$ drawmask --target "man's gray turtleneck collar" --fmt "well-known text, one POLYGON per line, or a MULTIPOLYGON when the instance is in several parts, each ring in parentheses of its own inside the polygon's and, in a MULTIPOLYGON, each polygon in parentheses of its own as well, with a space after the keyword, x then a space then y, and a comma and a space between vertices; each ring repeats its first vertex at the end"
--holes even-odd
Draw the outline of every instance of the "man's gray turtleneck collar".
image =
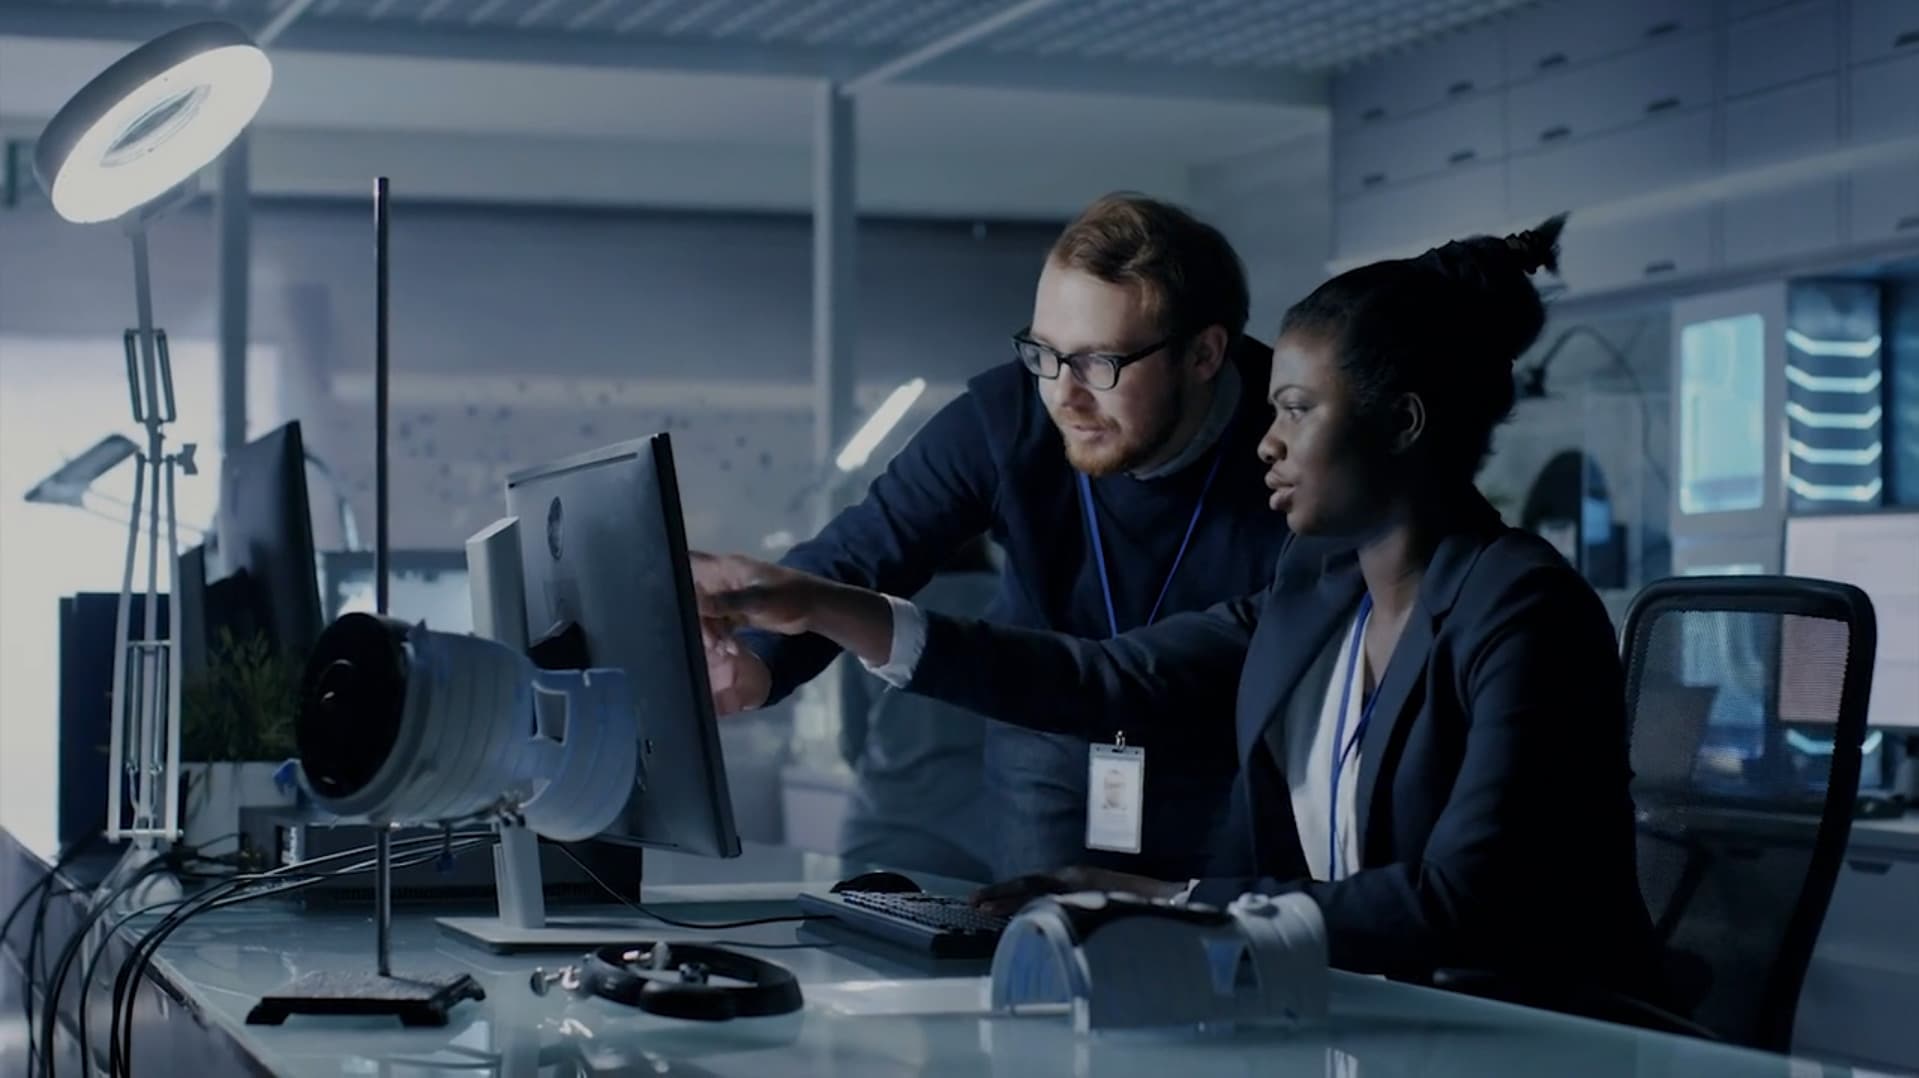
POLYGON ((1213 398, 1203 423, 1184 447, 1170 459, 1154 467, 1130 472, 1133 479, 1151 481, 1176 474, 1190 466, 1206 455, 1220 439, 1232 421, 1238 407, 1242 391, 1242 380, 1235 364, 1229 358, 1222 366, 1215 380, 1213 398))

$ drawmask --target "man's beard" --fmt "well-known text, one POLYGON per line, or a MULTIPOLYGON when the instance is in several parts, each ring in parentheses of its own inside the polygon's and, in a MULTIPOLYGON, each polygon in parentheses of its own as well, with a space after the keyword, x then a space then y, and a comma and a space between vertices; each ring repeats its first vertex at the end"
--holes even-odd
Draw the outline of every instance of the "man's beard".
POLYGON ((1163 453, 1176 429, 1183 411, 1183 387, 1176 386, 1158 420, 1150 430, 1127 434, 1122 437, 1109 423, 1106 427, 1108 438, 1104 443, 1094 446, 1079 446, 1062 430, 1068 462, 1075 470, 1094 478, 1132 471, 1163 453))

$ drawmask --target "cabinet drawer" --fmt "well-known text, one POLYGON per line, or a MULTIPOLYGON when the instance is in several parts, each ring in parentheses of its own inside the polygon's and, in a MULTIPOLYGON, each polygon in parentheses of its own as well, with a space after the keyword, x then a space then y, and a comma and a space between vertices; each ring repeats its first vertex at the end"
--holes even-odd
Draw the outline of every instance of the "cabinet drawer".
POLYGON ((1726 32, 1726 68, 1725 91, 1728 97, 1736 97, 1837 70, 1839 59, 1839 20, 1836 0, 1816 0, 1765 13, 1759 17, 1730 25, 1726 32))
POLYGON ((1341 196, 1438 173, 1463 165, 1496 160, 1505 154, 1499 98, 1483 96, 1400 121, 1364 126, 1353 132, 1337 134, 1334 173, 1335 191, 1341 196))
POLYGON ((1836 75, 1770 91, 1727 103, 1724 109, 1726 165, 1732 171, 1793 160, 1837 149, 1840 142, 1838 83, 1836 75))
POLYGON ((1682 112, 1710 104, 1713 93, 1716 54, 1711 36, 1697 35, 1660 44, 1510 90, 1507 113, 1507 142, 1514 152, 1569 141, 1642 122, 1665 113, 1682 112))
POLYGON ((1501 43, 1499 28, 1493 25, 1455 34, 1410 52, 1365 64, 1338 78, 1333 88, 1333 113, 1336 130, 1351 129, 1395 119, 1495 87, 1500 83, 1501 43))
POLYGON ((1852 0, 1849 63, 1859 64, 1899 54, 1919 54, 1919 4, 1909 0, 1852 0))
POLYGON ((1852 174, 1850 207, 1848 215, 1848 240, 1855 243, 1884 240, 1900 237, 1919 238, 1919 159, 1909 159, 1857 170, 1852 174))
POLYGON ((1655 214, 1629 220, 1580 228, 1577 214, 1569 221, 1562 256, 1563 277, 1571 290, 1579 294, 1697 274, 1711 268, 1711 217, 1704 208, 1655 214))
POLYGON ((1583 141, 1554 150, 1509 159, 1509 199, 1512 216, 1523 219, 1602 203, 1708 178, 1714 171, 1712 148, 1712 116, 1708 110, 1583 141))
POLYGON ((1725 7, 1725 17, 1728 22, 1741 20, 1797 2, 1805 2, 1805 0, 1723 0, 1725 7))
MULTIPOLYGON (((1919 134, 1919 53, 1854 69, 1850 74, 1851 139, 1853 143, 1862 145, 1919 134)), ((1919 12, 1919 0, 1915 0, 1913 7, 1919 12)))
POLYGON ((1824 180, 1727 199, 1722 206, 1723 247, 1726 264, 1734 268, 1796 255, 1834 249, 1840 244, 1841 201, 1839 180, 1824 180))
POLYGON ((1713 5, 1695 0, 1612 0, 1603 3, 1576 0, 1568 3, 1547 4, 1516 17, 1507 24, 1506 72, 1509 81, 1517 82, 1577 66, 1639 46, 1710 26, 1713 5))
POLYGON ((1341 257, 1367 257, 1439 239, 1493 229, 1503 222, 1505 197, 1503 170, 1498 164, 1461 167, 1446 174, 1361 195, 1338 203, 1335 215, 1337 248, 1341 257))
POLYGON ((1847 859, 1842 863, 1820 937, 1821 944, 1842 948, 1858 947, 1877 952, 1883 957, 1908 964, 1919 974, 1919 936, 1913 933, 1913 916, 1919 909, 1919 861, 1898 860, 1866 853, 1854 855, 1849 849, 1847 859))

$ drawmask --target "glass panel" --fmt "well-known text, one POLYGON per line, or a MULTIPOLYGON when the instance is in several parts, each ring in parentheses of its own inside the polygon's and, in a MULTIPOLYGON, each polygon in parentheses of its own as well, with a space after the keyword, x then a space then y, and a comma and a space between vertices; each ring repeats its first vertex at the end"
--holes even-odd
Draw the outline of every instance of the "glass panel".
POLYGON ((1679 500, 1681 511, 1688 515, 1757 509, 1763 504, 1765 471, 1764 418, 1765 353, 1763 316, 1751 314, 1685 326, 1681 335, 1681 408, 1679 500))

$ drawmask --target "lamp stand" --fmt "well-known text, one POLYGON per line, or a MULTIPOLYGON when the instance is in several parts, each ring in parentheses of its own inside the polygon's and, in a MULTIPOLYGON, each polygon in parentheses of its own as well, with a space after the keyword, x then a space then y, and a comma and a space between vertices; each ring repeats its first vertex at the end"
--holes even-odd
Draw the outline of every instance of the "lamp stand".
MULTIPOLYGON (((485 992, 472 976, 464 974, 432 974, 394 975, 391 968, 391 821, 373 820, 376 846, 375 883, 375 972, 309 971, 259 1001, 246 1017, 247 1024, 279 1025, 294 1014, 337 1015, 391 1015, 407 1026, 444 1026, 449 1010, 463 999, 485 1000, 485 992)), ((376 611, 384 617, 389 609, 388 368, 388 264, 389 180, 379 176, 374 188, 376 328, 376 528, 375 565, 376 611)))
MULTIPOLYGON (((143 871, 180 832, 179 771, 181 700, 181 603, 170 601, 168 631, 164 640, 158 632, 161 504, 164 499, 168 568, 177 566, 179 542, 174 473, 197 475, 194 444, 184 443, 171 454, 166 448, 165 426, 178 418, 165 334, 155 328, 145 214, 138 211, 128 218, 134 268, 138 327, 125 334, 125 358, 132 418, 146 430, 146 445, 136 452, 135 481, 116 621, 110 744, 107 838, 131 844, 105 886, 116 887, 143 871), (146 571, 142 625, 136 635, 130 619, 136 567, 145 513, 146 571)), ((177 882, 149 876, 151 882, 133 899, 146 902, 161 897, 155 890, 171 889, 177 897, 177 882)))

